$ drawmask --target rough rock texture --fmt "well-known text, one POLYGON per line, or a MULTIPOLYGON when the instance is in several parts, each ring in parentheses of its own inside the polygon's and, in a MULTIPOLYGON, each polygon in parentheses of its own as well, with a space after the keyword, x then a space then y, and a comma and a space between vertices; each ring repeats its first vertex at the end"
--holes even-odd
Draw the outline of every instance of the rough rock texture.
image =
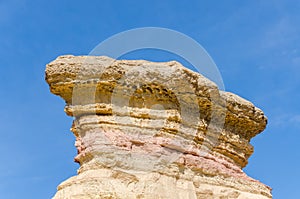
POLYGON ((108 57, 73 56, 69 55, 59 57, 47 65, 46 72, 46 80, 50 86, 51 92, 62 97, 66 102, 65 113, 75 118, 71 130, 76 137, 75 145, 78 151, 75 161, 80 164, 78 175, 70 178, 59 185, 54 199, 81 198, 184 198, 217 198, 262 199, 271 198, 271 188, 247 176, 241 169, 247 165, 247 160, 253 152, 253 148, 249 143, 251 138, 264 130, 267 120, 262 111, 249 102, 231 93, 219 91, 216 85, 206 78, 184 67, 175 61, 162 63, 157 63, 140 60, 114 60, 108 57))

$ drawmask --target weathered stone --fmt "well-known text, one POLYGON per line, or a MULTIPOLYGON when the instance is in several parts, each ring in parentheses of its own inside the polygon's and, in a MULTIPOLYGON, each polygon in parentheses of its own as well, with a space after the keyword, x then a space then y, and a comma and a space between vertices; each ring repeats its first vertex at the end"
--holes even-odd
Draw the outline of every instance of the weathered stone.
POLYGON ((271 188, 247 176, 241 169, 247 165, 247 160, 253 152, 253 148, 249 143, 251 138, 264 130, 267 120, 262 111, 249 102, 231 93, 219 91, 216 85, 205 77, 186 68, 174 61, 162 63, 157 63, 140 60, 116 60, 106 57, 76 56, 60 56, 46 67, 46 80, 50 86, 51 92, 62 97, 66 102, 65 110, 68 115, 76 117, 71 130, 76 137, 75 145, 78 151, 75 161, 80 164, 77 176, 72 177, 59 185, 54 199, 79 198, 209 198, 245 198, 262 199, 271 198, 271 188))

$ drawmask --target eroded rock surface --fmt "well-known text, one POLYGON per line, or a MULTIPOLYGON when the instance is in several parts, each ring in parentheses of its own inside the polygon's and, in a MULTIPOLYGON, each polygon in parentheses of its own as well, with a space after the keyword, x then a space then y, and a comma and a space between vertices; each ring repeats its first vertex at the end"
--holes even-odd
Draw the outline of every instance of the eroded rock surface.
POLYGON ((108 57, 74 56, 69 55, 59 57, 47 65, 46 72, 46 80, 50 87, 51 92, 62 97, 66 102, 65 113, 75 118, 71 130, 76 137, 75 145, 78 151, 75 161, 80 164, 78 175, 70 178, 59 185, 54 199, 81 198, 182 198, 217 198, 262 199, 271 198, 271 188, 247 176, 241 169, 247 165, 247 160, 253 152, 253 148, 249 143, 251 138, 263 131, 267 123, 267 119, 261 110, 256 107, 250 102, 231 93, 219 91, 216 85, 205 77, 186 68, 174 61, 170 62, 158 63, 141 60, 114 60, 108 57))

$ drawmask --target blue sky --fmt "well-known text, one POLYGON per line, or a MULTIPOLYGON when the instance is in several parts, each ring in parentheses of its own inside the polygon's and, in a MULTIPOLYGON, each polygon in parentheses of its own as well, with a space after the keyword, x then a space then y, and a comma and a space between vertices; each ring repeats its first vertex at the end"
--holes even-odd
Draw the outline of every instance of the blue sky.
MULTIPOLYGON (((138 27, 155 26, 177 30, 193 38, 203 46, 215 61, 222 75, 226 90, 233 92, 251 101, 263 110, 270 120, 265 131, 251 141, 256 149, 245 170, 249 175, 272 187, 274 199, 299 199, 300 159, 299 149, 300 133, 300 91, 300 2, 289 0, 266 0, 242 1, 238 0, 218 1, 166 1, 151 0, 137 1, 133 0, 127 1, 78 1, 54 0, 50 1, 24 0, 0 0, 0 106, 1 110, 0 121, 0 149, 1 153, 0 176, 0 198, 7 199, 28 198, 32 199, 51 198, 56 191, 56 186, 62 181, 75 174, 78 165, 72 161, 76 153, 73 134, 69 131, 72 119, 63 112, 64 104, 63 100, 51 94, 44 80, 45 65, 60 55, 67 54, 81 55, 88 54, 98 43, 119 32, 138 27)), ((124 58, 141 58, 162 61, 175 58, 167 53, 147 51, 125 55, 124 58)))

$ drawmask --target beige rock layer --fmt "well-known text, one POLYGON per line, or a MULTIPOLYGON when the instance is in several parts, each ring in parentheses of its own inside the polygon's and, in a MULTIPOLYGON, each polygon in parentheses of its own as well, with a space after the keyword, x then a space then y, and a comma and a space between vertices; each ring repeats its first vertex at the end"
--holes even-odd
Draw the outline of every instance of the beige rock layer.
POLYGON ((73 56, 69 55, 59 57, 47 65, 46 72, 46 80, 50 87, 51 92, 62 97, 66 102, 65 112, 70 116, 74 116, 72 131, 76 137, 75 145, 78 151, 75 161, 80 164, 78 175, 68 179, 59 185, 54 199, 81 198, 195 198, 245 198, 262 199, 271 198, 271 188, 247 176, 241 169, 247 165, 247 160, 253 152, 253 148, 249 143, 251 138, 264 130, 267 120, 262 111, 249 102, 231 93, 219 91, 216 85, 205 77, 186 68, 174 61, 162 63, 157 63, 140 60, 114 60, 108 57, 73 56))

